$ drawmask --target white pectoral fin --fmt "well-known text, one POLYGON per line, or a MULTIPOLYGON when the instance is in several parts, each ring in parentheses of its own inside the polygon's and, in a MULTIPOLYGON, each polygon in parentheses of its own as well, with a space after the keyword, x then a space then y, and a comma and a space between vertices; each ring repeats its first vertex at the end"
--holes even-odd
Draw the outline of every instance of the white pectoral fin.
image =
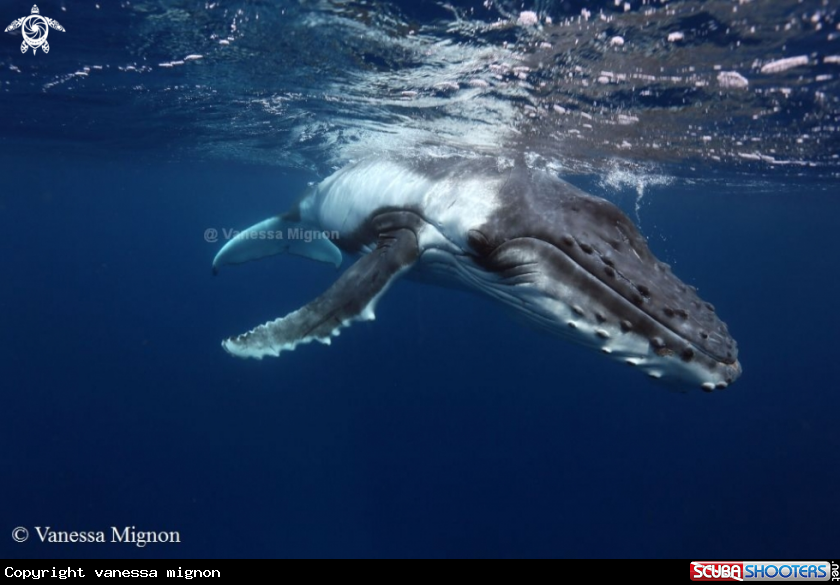
POLYGON ((222 344, 226 351, 237 357, 262 359, 267 356, 278 356, 281 352, 295 349, 297 345, 317 341, 327 344, 345 327, 356 321, 373 320, 376 303, 392 282, 413 265, 420 253, 415 232, 405 229, 399 229, 381 235, 377 248, 359 260, 350 268, 323 294, 300 309, 284 317, 260 326, 247 333, 225 340, 222 344))
POLYGON ((341 265, 343 259, 341 251, 338 248, 328 237, 325 236, 321 239, 312 239, 309 241, 302 237, 288 241, 288 246, 287 253, 303 257, 320 262, 331 264, 337 268, 341 265))
MULTIPOLYGON (((261 222, 233 236, 218 253, 213 262, 214 273, 218 272, 221 266, 231 264, 239 264, 280 254, 288 253, 331 264, 338 268, 343 260, 341 252, 325 233, 305 224, 287 220, 281 215, 261 222)), ((222 236, 228 237, 229 233, 223 231, 222 236)))

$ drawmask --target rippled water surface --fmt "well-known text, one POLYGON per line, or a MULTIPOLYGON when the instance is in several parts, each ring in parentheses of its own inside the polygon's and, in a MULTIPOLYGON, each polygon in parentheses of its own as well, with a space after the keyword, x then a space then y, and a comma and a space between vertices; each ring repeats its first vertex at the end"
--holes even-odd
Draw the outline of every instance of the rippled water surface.
POLYGON ((360 2, 314 1, 63 3, 55 15, 71 32, 52 34, 54 50, 48 58, 15 55, 9 46, 0 61, 0 82, 7 102, 27 111, 4 132, 5 142, 46 138, 67 144, 96 142, 103 148, 170 150, 171 156, 229 158, 322 171, 366 152, 408 147, 501 154, 512 148, 524 148, 541 164, 582 171, 600 167, 604 159, 632 166, 662 165, 673 173, 706 175, 704 170, 814 172, 834 177, 838 163, 838 77, 840 73, 840 27, 837 4, 827 1, 587 2, 541 2, 525 11, 520 3, 488 2, 360 2), (68 98, 75 106, 70 121, 55 105, 68 98))

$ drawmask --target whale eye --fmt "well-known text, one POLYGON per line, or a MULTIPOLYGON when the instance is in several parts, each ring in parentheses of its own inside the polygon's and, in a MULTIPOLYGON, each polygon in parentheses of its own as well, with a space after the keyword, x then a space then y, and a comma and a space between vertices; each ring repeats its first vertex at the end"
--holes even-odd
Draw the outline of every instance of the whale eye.
POLYGON ((494 249, 492 245, 484 234, 477 230, 470 230, 468 234, 468 243, 478 254, 486 256, 493 252, 494 249))

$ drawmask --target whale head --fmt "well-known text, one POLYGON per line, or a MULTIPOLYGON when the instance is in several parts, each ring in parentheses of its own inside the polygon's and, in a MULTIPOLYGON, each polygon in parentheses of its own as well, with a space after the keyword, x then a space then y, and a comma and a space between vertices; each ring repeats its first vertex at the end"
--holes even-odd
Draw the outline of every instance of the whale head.
POLYGON ((513 170, 500 195, 501 206, 484 224, 469 232, 469 244, 483 273, 494 276, 484 280, 496 298, 500 298, 538 327, 593 348, 654 378, 684 388, 696 387, 708 391, 726 388, 741 375, 737 344, 711 304, 700 298, 695 288, 684 283, 651 252, 644 237, 624 213, 608 201, 590 195, 552 175, 518 166, 513 170))

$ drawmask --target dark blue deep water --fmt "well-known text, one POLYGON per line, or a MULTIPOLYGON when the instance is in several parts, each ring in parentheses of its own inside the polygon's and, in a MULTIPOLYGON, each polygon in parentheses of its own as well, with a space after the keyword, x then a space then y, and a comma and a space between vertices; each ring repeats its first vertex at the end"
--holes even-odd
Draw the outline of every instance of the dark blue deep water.
MULTIPOLYGON (((102 103, 65 94, 43 94, 34 86, 0 94, 0 365, 0 557, 568 557, 815 558, 837 556, 840 414, 840 305, 837 179, 753 168, 751 175, 695 164, 692 177, 717 176, 714 182, 679 181, 646 189, 640 217, 653 251, 716 306, 740 344, 744 376, 726 392, 677 394, 591 351, 525 328, 482 297, 401 281, 381 300, 374 323, 356 324, 328 346, 313 344, 264 362, 234 360, 218 345, 223 338, 290 312, 320 294, 337 276, 331 268, 286 255, 211 275, 211 262, 220 245, 204 242, 205 229, 241 228, 287 208, 318 173, 260 162, 172 154, 172 143, 188 143, 195 128, 178 113, 168 127, 159 117, 143 147, 125 144, 142 135, 144 108, 103 89, 102 103), (110 530, 111 526, 181 533, 179 545, 43 544, 35 534, 37 526, 69 531, 110 530), (18 525, 33 532, 28 542, 15 544, 10 535, 18 525), (52 112, 51 126, 43 126, 34 112, 52 112), (68 137, 56 121, 63 118, 75 129, 68 137)), ((606 191, 593 173, 569 179, 632 210, 635 190, 606 191)), ((19 37, 1 36, 4 83, 11 62, 20 64, 19 37)), ((62 47, 57 37, 47 59, 73 60, 72 50, 93 51, 78 38, 62 47)), ((2 2, 3 19, 25 15, 26 4, 2 2)))
POLYGON ((1 292, 3 373, 2 445, 4 530, 20 525, 92 530, 115 525, 182 532, 179 547, 108 545, 49 546, 1 539, 3 556, 483 556, 820 557, 837 552, 838 413, 837 302, 840 286, 832 260, 836 252, 836 194, 803 184, 758 194, 685 191, 651 195, 645 218, 670 236, 654 248, 714 300, 741 344, 745 375, 727 392, 674 394, 593 353, 523 328, 479 297, 400 282, 381 303, 377 322, 349 328, 331 347, 305 346, 275 362, 242 362, 225 355, 218 342, 227 335, 294 309, 329 286, 333 270, 285 256, 211 277, 210 262, 217 248, 202 241, 206 227, 246 224, 289 201, 297 179, 267 169, 236 166, 61 162, 49 166, 36 159, 3 159, 4 190, 0 203, 5 267, 1 292))

